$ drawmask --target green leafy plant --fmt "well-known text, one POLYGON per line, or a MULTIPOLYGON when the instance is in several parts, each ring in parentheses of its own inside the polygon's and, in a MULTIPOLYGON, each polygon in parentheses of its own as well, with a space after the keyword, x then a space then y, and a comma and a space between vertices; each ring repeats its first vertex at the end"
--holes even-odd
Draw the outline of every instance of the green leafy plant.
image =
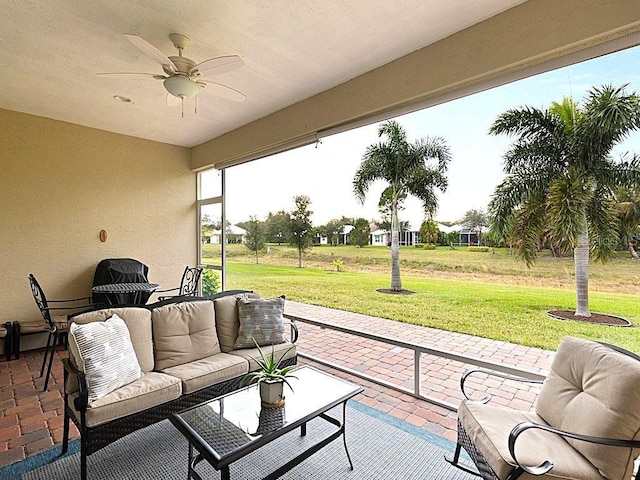
POLYGON ((336 271, 339 272, 343 272, 344 270, 344 263, 342 259, 340 258, 336 258, 332 263, 332 265, 336 267, 336 271))
POLYGON ((490 247, 482 246, 469 246, 468 249, 468 251, 473 252, 488 252, 491 250, 490 247))
POLYGON ((218 292, 220 287, 218 275, 214 271, 210 269, 204 269, 202 275, 202 294, 205 296, 214 294, 218 292))
POLYGON ((283 367, 280 366, 286 355, 294 347, 292 346, 283 353, 277 361, 275 358, 274 347, 272 346, 270 354, 266 354, 257 343, 254 338, 253 340, 258 350, 260 358, 250 357, 259 365, 259 370, 246 374, 243 378, 241 383, 249 382, 259 384, 265 382, 274 382, 281 381, 285 383, 293 390, 287 379, 290 378, 298 378, 290 373, 298 366, 294 365, 283 367))
POLYGON ((436 245, 434 244, 424 244, 423 247, 424 250, 434 250, 436 249, 436 245))

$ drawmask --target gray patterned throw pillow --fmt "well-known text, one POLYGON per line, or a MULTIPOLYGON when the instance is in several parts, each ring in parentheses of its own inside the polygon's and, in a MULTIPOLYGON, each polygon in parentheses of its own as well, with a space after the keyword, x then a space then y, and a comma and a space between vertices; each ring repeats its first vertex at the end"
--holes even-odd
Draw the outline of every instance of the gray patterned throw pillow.
POLYGON ((89 404, 118 388, 134 381, 141 377, 142 373, 131 341, 129 331, 123 319, 115 314, 103 322, 93 322, 81 325, 71 323, 69 331, 69 347, 80 369, 85 372, 85 376, 87 383, 89 404))
POLYGON ((276 298, 265 299, 238 298, 239 327, 238 336, 233 348, 250 348, 255 347, 253 338, 259 346, 264 346, 284 343, 286 341, 283 322, 284 300, 284 296, 276 298))

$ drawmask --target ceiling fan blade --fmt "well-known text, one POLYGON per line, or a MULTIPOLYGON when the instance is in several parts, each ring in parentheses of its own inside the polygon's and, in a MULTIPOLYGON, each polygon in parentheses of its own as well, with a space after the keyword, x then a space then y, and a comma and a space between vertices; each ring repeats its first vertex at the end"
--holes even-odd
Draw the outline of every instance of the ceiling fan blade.
POLYGON ((244 65, 243 59, 236 55, 230 55, 228 56, 224 56, 208 59, 194 66, 189 73, 205 75, 222 73, 236 69, 244 65))
POLYGON ((147 77, 151 77, 155 79, 162 80, 166 79, 167 77, 163 75, 148 73, 144 73, 122 72, 116 72, 112 73, 97 73, 96 76, 109 77, 129 77, 134 78, 147 77))
POLYGON ((206 90, 210 91, 214 94, 222 98, 233 101, 238 103, 242 102, 246 99, 246 95, 230 87, 206 80, 199 79, 196 83, 201 85, 206 83, 206 90))
POLYGON ((152 58, 163 66, 167 67, 170 71, 174 72, 178 71, 175 65, 168 57, 155 47, 137 35, 125 34, 125 37, 135 46, 141 51, 148 56, 152 58))
POLYGON ((167 102, 167 106, 171 107, 180 106, 182 102, 183 101, 179 98, 174 96, 169 93, 167 93, 166 102, 167 102))

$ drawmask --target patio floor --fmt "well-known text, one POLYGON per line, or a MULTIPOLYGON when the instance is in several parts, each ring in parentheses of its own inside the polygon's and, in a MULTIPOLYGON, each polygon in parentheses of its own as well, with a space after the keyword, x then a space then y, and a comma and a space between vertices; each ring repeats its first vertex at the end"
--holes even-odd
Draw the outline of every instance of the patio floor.
MULTIPOLYGON (((62 443, 63 407, 61 392, 63 372, 59 358, 66 356, 66 351, 58 350, 48 392, 42 392, 43 379, 38 378, 43 350, 24 352, 19 360, 0 361, 0 466, 10 464, 62 443)), ((547 373, 554 352, 402 323, 375 317, 287 301, 285 312, 299 317, 313 319, 471 356, 547 373)), ((406 388, 413 387, 413 352, 399 347, 298 323, 300 334, 298 345, 299 351, 349 368, 406 388)), ((364 386, 365 391, 355 400, 455 442, 456 413, 452 411, 407 394, 315 363, 302 357, 298 363, 312 365, 364 386)), ((423 355, 421 365, 422 393, 455 404, 460 400, 459 377, 469 366, 454 361, 423 355)), ((478 389, 495 395, 493 403, 529 410, 537 397, 538 388, 528 386, 518 386, 490 379, 481 381, 478 389)), ((73 439, 79 435, 72 424, 71 433, 73 439)))

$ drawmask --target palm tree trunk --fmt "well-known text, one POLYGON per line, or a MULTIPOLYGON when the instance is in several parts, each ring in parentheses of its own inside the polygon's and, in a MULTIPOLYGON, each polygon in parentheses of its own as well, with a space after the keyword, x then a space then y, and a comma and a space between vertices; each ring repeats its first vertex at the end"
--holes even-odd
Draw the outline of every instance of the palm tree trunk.
POLYGON ((588 305, 588 274, 589 252, 589 240, 588 233, 585 226, 585 233, 578 237, 578 244, 574 249, 574 260, 577 303, 577 308, 575 312, 575 316, 591 317, 588 305))
POLYGON ((402 290, 402 285, 400 276, 399 257, 399 225, 397 213, 397 204, 394 198, 392 202, 391 231, 392 229, 391 246, 391 268, 392 266, 391 287, 391 291, 398 291, 402 290))
POLYGON ((627 239, 627 248, 631 255, 634 260, 640 258, 638 254, 635 250, 631 239, 629 236, 627 239))

